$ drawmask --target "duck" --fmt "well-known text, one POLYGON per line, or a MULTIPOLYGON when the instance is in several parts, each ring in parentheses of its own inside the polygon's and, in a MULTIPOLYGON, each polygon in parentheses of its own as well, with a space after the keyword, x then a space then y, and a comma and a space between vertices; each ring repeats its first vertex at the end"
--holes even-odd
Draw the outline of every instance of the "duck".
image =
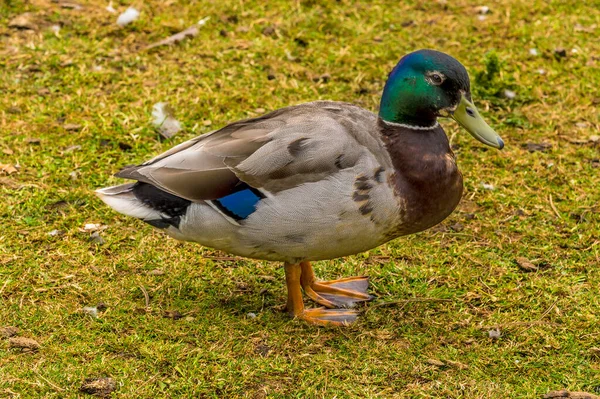
POLYGON ((504 147, 504 141, 482 118, 472 100, 468 72, 458 60, 440 51, 424 49, 404 55, 390 73, 383 89, 378 114, 346 102, 316 101, 285 107, 258 117, 238 121, 180 144, 140 165, 124 167, 115 176, 134 181, 97 190, 96 195, 115 211, 139 219, 179 240, 194 242, 242 257, 283 263, 287 290, 286 308, 289 315, 315 325, 347 325, 355 322, 359 313, 355 305, 373 298, 368 292, 368 276, 358 276, 320 282, 316 277, 310 262, 344 257, 370 250, 398 237, 423 231, 443 221, 457 206, 463 193, 463 180, 447 137, 437 118, 449 116, 483 144, 499 149, 504 147), (321 306, 310 308, 304 305, 303 294, 321 306))

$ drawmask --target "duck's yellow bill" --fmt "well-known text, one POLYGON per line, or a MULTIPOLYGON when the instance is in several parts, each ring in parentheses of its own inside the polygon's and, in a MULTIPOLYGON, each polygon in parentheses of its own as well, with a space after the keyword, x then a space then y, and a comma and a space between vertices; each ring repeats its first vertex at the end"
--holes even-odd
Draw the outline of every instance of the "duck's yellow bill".
POLYGON ((474 137, 481 142, 487 145, 500 149, 504 148, 504 142, 500 137, 483 119, 478 112, 475 106, 463 95, 460 102, 453 114, 452 117, 474 137))

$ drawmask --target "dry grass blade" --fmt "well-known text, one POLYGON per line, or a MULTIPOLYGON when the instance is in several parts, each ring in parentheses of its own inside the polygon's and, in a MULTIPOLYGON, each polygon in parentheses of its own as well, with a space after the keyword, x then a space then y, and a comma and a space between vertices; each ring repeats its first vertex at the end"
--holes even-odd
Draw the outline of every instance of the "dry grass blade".
POLYGON ((165 39, 155 43, 149 45, 144 48, 144 50, 149 50, 161 46, 172 45, 185 39, 197 36, 199 30, 198 25, 194 25, 184 30, 165 39))

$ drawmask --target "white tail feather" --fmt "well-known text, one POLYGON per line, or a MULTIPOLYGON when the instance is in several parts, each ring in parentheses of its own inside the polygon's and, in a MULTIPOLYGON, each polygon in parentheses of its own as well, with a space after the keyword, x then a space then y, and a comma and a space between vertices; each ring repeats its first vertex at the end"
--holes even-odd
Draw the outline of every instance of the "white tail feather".
POLYGON ((123 184, 125 185, 114 186, 96 190, 95 192, 99 198, 116 211, 125 215, 138 218, 144 220, 149 220, 160 219, 164 217, 160 212, 148 207, 135 197, 131 189, 134 186, 131 184, 123 184))

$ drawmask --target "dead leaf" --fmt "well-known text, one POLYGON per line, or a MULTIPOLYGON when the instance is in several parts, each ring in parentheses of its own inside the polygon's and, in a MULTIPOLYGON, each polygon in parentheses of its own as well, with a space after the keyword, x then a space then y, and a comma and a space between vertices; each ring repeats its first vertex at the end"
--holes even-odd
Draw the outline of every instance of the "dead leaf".
POLYGON ((526 147, 529 152, 534 152, 539 151, 543 152, 553 147, 551 143, 532 143, 530 142, 525 144, 526 147))
POLYGON ((600 359, 600 348, 598 347, 593 347, 589 349, 589 354, 590 352, 591 357, 598 359, 600 359))
POLYGON ((83 8, 83 6, 79 4, 70 2, 61 2, 60 5, 61 8, 67 9, 78 10, 82 10, 83 8))
POLYGON ((9 342, 10 346, 14 348, 19 348, 24 350, 33 351, 40 349, 40 344, 35 340, 30 338, 20 337, 10 337, 9 342))
POLYGON ((568 398, 569 393, 568 392, 568 391, 563 390, 561 391, 552 391, 545 394, 543 398, 545 399, 556 398, 568 398))
POLYGON ((441 361, 436 359, 430 358, 429 360, 428 358, 426 362, 431 365, 438 367, 445 367, 446 365, 445 363, 441 361))
POLYGON ((112 378, 108 377, 103 377, 101 378, 90 378, 85 380, 80 388, 81 393, 82 392, 100 397, 109 397, 112 392, 116 389, 116 383, 112 378))
POLYGON ((597 395, 584 392, 571 392, 564 390, 554 391, 549 392, 542 397, 545 399, 559 398, 582 399, 600 399, 597 395))
POLYGON ((17 16, 10 21, 8 25, 11 28, 19 29, 24 30, 37 30, 38 26, 33 22, 33 14, 29 13, 25 13, 17 16))
POLYGON ((67 131, 76 131, 80 130, 82 126, 78 124, 74 124, 70 123, 64 125, 64 129, 67 131))
POLYGON ((597 26, 596 24, 591 25, 587 27, 578 23, 574 25, 574 30, 580 32, 593 33, 597 26))
POLYGON ((166 318, 170 318, 174 320, 178 320, 182 318, 183 316, 179 311, 175 310, 168 310, 164 312, 163 317, 166 318))
POLYGON ((532 263, 527 259, 523 257, 519 257, 515 259, 515 260, 520 269, 527 272, 531 272, 538 271, 539 268, 532 263))
POLYGON ((19 330, 17 327, 11 326, 7 326, 5 327, 1 327, 0 330, 0 336, 4 337, 5 338, 9 338, 13 336, 18 334, 19 330))
POLYGON ((198 26, 197 24, 187 29, 158 42, 152 44, 145 47, 144 50, 148 50, 157 47, 165 45, 172 45, 189 37, 195 37, 198 33, 198 26))
POLYGON ((92 232, 100 230, 105 228, 108 226, 104 226, 100 224, 90 223, 88 223, 84 225, 83 230, 86 232, 92 232))
POLYGON ((0 164, 0 173, 8 174, 9 175, 18 172, 18 170, 14 165, 8 164, 0 164))
POLYGON ((450 366, 461 370, 466 369, 470 368, 469 367, 468 365, 457 361, 446 360, 446 363, 450 366))

